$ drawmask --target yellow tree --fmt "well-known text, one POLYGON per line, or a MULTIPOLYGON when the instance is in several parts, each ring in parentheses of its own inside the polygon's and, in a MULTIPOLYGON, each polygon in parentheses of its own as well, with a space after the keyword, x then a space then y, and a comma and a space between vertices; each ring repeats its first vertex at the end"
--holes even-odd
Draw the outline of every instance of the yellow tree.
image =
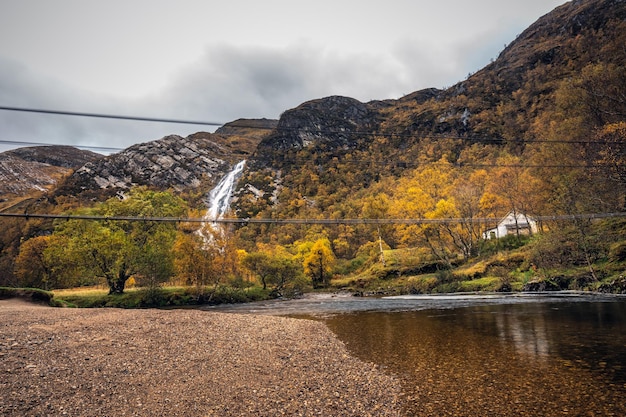
POLYGON ((454 201, 456 209, 455 213, 459 218, 457 227, 449 230, 455 244, 461 251, 466 259, 471 256, 479 253, 479 243, 482 239, 483 225, 478 219, 482 217, 486 217, 486 213, 483 209, 485 206, 485 192, 488 175, 485 170, 481 169, 456 180, 451 191, 454 201))
POLYGON ((299 284, 302 273, 302 265, 297 257, 292 255, 281 246, 259 245, 259 252, 246 253, 242 258, 241 263, 243 267, 259 277, 265 290, 269 285, 274 296, 283 296, 287 292, 300 292, 299 284))
POLYGON ((460 230, 459 225, 452 220, 458 218, 458 212, 453 199, 442 199, 436 205, 434 209, 426 214, 426 218, 434 221, 423 226, 423 234, 426 244, 434 256, 444 263, 448 268, 452 268, 452 261, 456 258, 455 251, 464 247, 459 240, 460 230))
MULTIPOLYGON (((430 195, 423 190, 416 182, 408 180, 401 180, 398 185, 395 197, 390 205, 389 216, 400 219, 415 219, 424 218, 426 213, 431 210, 434 204, 430 195)), ((414 225, 400 225, 395 228, 396 235, 396 239, 400 245, 409 246, 417 244, 420 231, 420 226, 414 225)))
POLYGON ((331 248, 330 241, 324 238, 323 239, 319 239, 312 245, 309 253, 304 258, 303 264, 305 274, 311 277, 314 288, 324 287, 329 285, 332 272, 336 262, 335 256, 331 248))
POLYGON ((38 236, 27 240, 21 244, 18 256, 15 261, 15 273, 19 280, 21 286, 26 287, 33 287, 46 289, 46 290, 59 287, 53 278, 52 272, 53 266, 45 255, 45 252, 48 247, 51 236, 38 236))
POLYGON ((199 289, 206 285, 215 284, 216 280, 218 276, 215 272, 214 260, 219 256, 218 249, 212 246, 205 247, 203 238, 195 233, 186 234, 180 233, 177 238, 173 248, 175 255, 174 262, 176 270, 176 280, 185 285, 195 285, 199 289))

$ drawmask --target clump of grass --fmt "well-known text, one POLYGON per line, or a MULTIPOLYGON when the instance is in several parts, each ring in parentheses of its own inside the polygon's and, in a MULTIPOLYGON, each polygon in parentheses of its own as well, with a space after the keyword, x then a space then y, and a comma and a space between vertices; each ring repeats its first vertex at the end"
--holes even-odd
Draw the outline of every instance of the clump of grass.
POLYGON ((502 284, 502 280, 500 277, 496 277, 490 276, 467 281, 463 281, 459 282, 459 288, 461 292, 472 292, 487 291, 491 292, 500 291, 502 284))
POLYGON ((428 274, 426 275, 410 277, 407 281, 407 285, 406 289, 408 293, 413 294, 421 294, 430 293, 437 286, 438 280, 435 274, 428 274))

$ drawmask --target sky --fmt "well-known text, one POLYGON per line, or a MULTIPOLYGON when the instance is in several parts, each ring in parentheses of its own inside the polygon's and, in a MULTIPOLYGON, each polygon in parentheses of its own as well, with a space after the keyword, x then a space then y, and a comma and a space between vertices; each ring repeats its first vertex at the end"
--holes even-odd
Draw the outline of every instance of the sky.
MULTIPOLYGON (((281 113, 306 101, 333 95, 349 96, 364 101, 398 98, 423 88, 452 86, 485 66, 534 21, 566 0, 439 0, 435 2, 416 0, 176 0, 0 0, 0 106, 90 113, 226 123, 241 118, 279 118, 281 113)), ((0 152, 25 145, 5 142, 47 143, 80 146, 123 148, 174 134, 185 136, 198 131, 213 131, 215 127, 30 113, 0 110, 0 152)))

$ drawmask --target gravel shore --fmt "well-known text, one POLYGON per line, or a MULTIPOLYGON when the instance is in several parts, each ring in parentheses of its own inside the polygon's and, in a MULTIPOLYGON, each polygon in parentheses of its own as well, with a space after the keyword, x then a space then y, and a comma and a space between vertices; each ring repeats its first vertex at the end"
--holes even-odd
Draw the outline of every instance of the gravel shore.
POLYGON ((351 357, 343 345, 323 323, 287 318, 185 310, 63 309, 39 306, 16 300, 0 300, 0 416, 251 416, 401 416, 400 383, 373 365, 351 357))

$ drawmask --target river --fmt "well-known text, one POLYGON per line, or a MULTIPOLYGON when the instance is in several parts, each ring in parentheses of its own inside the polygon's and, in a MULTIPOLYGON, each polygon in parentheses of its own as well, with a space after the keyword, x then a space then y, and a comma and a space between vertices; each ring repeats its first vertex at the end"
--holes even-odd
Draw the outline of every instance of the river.
POLYGON ((570 293, 544 293, 540 294, 476 294, 362 298, 345 295, 312 295, 299 300, 265 302, 223 307, 218 310, 244 313, 285 315, 322 320, 344 342, 351 354, 365 361, 373 362, 400 379, 405 395, 405 415, 430 416, 517 416, 522 415, 545 416, 566 415, 589 416, 626 416, 626 297, 570 293))

